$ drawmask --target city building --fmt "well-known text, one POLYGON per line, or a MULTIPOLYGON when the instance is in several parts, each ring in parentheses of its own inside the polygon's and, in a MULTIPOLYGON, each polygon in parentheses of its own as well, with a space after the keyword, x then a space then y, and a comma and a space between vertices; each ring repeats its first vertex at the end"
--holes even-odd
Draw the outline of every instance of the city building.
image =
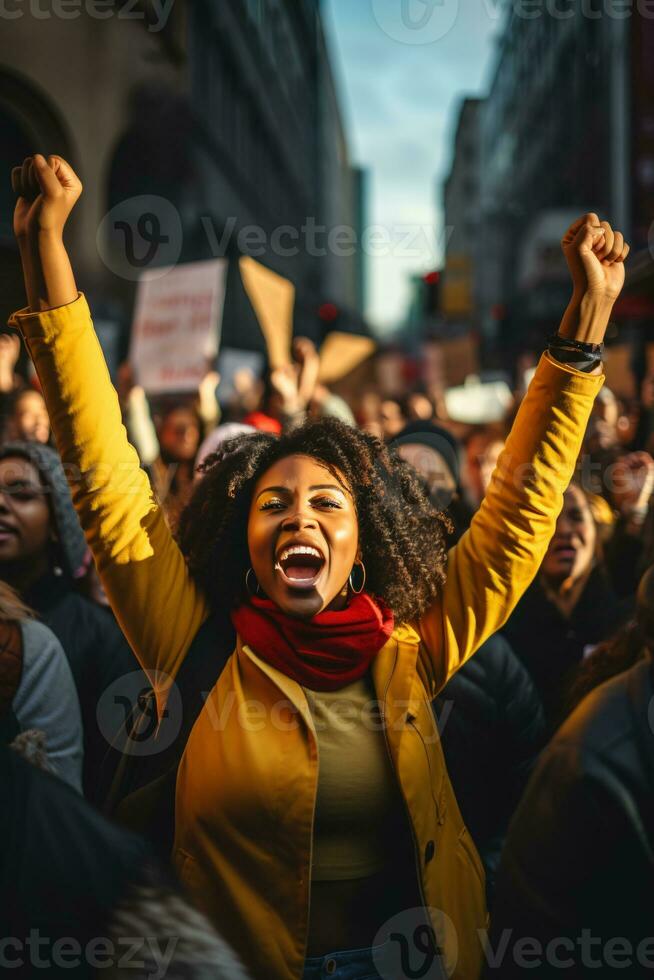
POLYGON ((467 98, 461 104, 456 125, 451 169, 443 187, 443 202, 445 233, 445 264, 441 293, 441 311, 447 328, 470 329, 474 326, 479 239, 480 157, 480 124, 483 103, 478 99, 467 98))
MULTIPOLYGON (((126 235, 119 223, 102 221, 113 208, 127 224, 143 205, 134 199, 148 195, 150 224, 143 231, 156 237, 168 203, 179 216, 179 241, 168 242, 180 262, 245 252, 294 282, 297 296, 296 331, 318 337, 322 329, 316 310, 328 299, 360 311, 362 274, 360 253, 334 256, 326 244, 331 222, 355 227, 360 215, 359 184, 351 168, 317 0, 200 0, 165 3, 142 0, 137 3, 83 4, 68 12, 44 3, 37 19, 30 4, 19 8, 0 34, 0 124, 3 134, 0 162, 7 179, 1 180, 0 303, 3 316, 22 301, 17 255, 9 221, 13 203, 8 183, 9 168, 37 149, 64 155, 79 173, 86 190, 71 221, 68 241, 81 285, 92 298, 103 340, 123 357, 137 276, 125 265, 126 235), (327 229, 315 248, 307 238, 313 225, 327 229)), ((223 342, 237 347, 257 347, 262 340, 234 263, 230 263, 223 342)))
POLYGON ((635 252, 645 249, 654 208, 654 21, 641 15, 635 5, 617 15, 599 0, 590 0, 580 5, 515 4, 506 1, 491 86, 481 116, 481 146, 480 259, 477 270, 477 314, 489 357, 541 346, 569 298, 569 279, 560 250, 560 239, 570 219, 590 209, 605 215, 630 238, 635 252))

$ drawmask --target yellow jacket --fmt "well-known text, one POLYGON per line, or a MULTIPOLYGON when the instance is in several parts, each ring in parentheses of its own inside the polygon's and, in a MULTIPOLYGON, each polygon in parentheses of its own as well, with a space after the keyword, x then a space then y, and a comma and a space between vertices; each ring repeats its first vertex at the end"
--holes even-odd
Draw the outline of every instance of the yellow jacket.
MULTIPOLYGON (((383 707, 388 748, 413 831, 417 871, 425 905, 450 917, 453 931, 432 918, 455 979, 475 980, 483 958, 478 932, 486 927, 483 868, 458 810, 434 727, 430 701, 487 637, 501 627, 537 571, 550 540, 575 463, 595 395, 604 380, 562 366, 544 354, 519 413, 487 495, 469 530, 449 555, 447 579, 441 597, 418 623, 399 626, 373 663, 373 682, 383 707)), ((302 688, 239 643, 192 730, 177 777, 174 863, 192 895, 257 976, 269 980, 297 980, 303 972, 309 911, 313 820, 318 767, 316 733, 302 688)), ((16 314, 39 374, 78 512, 113 609, 138 658, 153 678, 161 711, 174 676, 208 612, 206 602, 195 586, 123 428, 119 408, 83 296, 72 304, 43 314, 16 314)))

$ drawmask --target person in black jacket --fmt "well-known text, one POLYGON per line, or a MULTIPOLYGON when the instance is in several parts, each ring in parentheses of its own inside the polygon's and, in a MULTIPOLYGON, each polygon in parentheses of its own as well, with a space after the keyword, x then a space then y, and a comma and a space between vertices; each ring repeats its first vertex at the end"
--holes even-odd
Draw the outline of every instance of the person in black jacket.
POLYGON ((555 531, 537 577, 518 604, 504 628, 503 633, 532 676, 542 700, 550 731, 554 730, 563 718, 565 693, 585 656, 597 645, 611 636, 628 618, 633 606, 633 598, 619 599, 613 590, 604 565, 598 553, 597 532, 588 496, 581 486, 573 482, 565 492, 564 503, 555 531))
POLYGON ((463 818, 478 849, 486 872, 488 901, 490 907, 502 849, 510 820, 525 788, 540 751, 545 745, 545 720, 541 703, 530 676, 503 636, 496 634, 486 641, 474 657, 448 683, 433 704, 438 723, 448 770, 463 818))
POLYGON ((654 970, 654 733, 651 708, 654 703, 654 664, 649 653, 654 643, 654 570, 650 569, 640 584, 637 619, 648 640, 642 659, 628 670, 602 684, 587 696, 563 725, 542 756, 510 828, 499 873, 485 976, 507 980, 529 974, 541 980, 563 976, 576 980, 620 974, 631 978, 650 976, 654 970))
MULTIPOLYGON (((503 636, 496 634, 488 639, 448 683, 432 704, 450 777, 462 815, 484 863, 489 904, 492 898, 495 878, 506 831, 539 752, 545 744, 545 719, 541 702, 531 677, 503 636)), ((459 479, 460 447, 453 434, 429 423, 419 422, 408 425, 392 444, 404 459, 416 468, 434 504, 445 508, 452 523, 452 541, 457 540, 466 529, 472 514, 459 479)))
POLYGON ((0 745, 0 971, 20 979, 43 975, 52 978, 127 980, 131 977, 184 977, 190 980, 248 980, 234 952, 218 937, 206 919, 188 905, 169 876, 155 860, 148 845, 136 835, 110 823, 64 783, 26 761, 9 748, 0 745))
POLYGON ((0 578, 18 591, 24 601, 54 633, 64 650, 70 666, 80 702, 84 732, 84 793, 95 802, 101 802, 111 775, 111 766, 102 766, 109 748, 108 738, 113 735, 120 720, 120 704, 124 702, 126 714, 140 691, 149 687, 128 644, 110 611, 80 594, 76 586, 76 576, 82 567, 87 553, 86 544, 71 498, 62 465, 56 452, 47 446, 34 443, 8 443, 0 447, 0 578), (100 703, 101 696, 110 688, 108 704, 100 703))

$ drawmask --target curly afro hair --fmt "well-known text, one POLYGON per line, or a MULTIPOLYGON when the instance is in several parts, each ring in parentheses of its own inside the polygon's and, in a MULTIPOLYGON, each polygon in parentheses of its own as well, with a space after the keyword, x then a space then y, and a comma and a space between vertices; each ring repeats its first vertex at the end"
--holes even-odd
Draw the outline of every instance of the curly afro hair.
POLYGON ((228 611, 246 598, 245 579, 250 563, 247 544, 247 524, 253 490, 261 475, 279 459, 298 454, 315 458, 352 491, 359 525, 360 550, 367 574, 367 590, 390 606, 397 621, 406 622, 420 616, 435 600, 444 582, 447 550, 447 534, 451 529, 447 517, 434 509, 413 469, 379 440, 337 420, 328 418, 309 422, 279 437, 262 433, 246 435, 225 443, 218 452, 207 458, 199 470, 204 474, 179 522, 178 539, 192 575, 214 610, 228 611))

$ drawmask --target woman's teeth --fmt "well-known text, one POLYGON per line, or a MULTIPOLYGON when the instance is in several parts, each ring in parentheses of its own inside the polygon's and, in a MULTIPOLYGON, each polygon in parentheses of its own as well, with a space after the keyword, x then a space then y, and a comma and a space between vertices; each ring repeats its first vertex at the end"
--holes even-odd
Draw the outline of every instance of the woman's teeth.
POLYGON ((292 547, 285 549, 279 557, 277 562, 282 563, 292 556, 297 555, 310 555, 315 557, 319 560, 322 560, 322 555, 318 550, 309 546, 292 546, 292 547))
POLYGON ((275 568, 283 577, 289 585, 307 588, 312 587, 321 571, 324 564, 324 558, 318 549, 308 546, 298 545, 287 548, 281 552, 275 564, 275 568))

